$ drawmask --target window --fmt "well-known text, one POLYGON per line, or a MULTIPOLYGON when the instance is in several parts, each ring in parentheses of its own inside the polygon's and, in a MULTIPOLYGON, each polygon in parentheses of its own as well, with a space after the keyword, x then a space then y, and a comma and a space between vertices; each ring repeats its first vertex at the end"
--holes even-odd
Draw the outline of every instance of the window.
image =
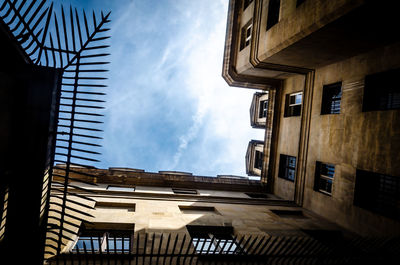
POLYGON ((323 91, 321 109, 321 113, 322 115, 327 114, 339 114, 340 112, 341 105, 342 89, 342 82, 337 82, 337 83, 326 85, 323 86, 323 91))
POLYGON ((218 214, 214 207, 206 206, 188 206, 178 205, 179 208, 182 213, 186 213, 190 214, 192 213, 196 214, 203 213, 211 213, 218 214))
POLYGON ((233 231, 233 227, 205 226, 196 226, 188 225, 187 228, 192 240, 196 253, 201 254, 207 254, 211 253, 216 254, 233 254, 238 253, 241 249, 234 238, 232 237, 233 231))
POLYGON ((281 178, 292 181, 294 181, 295 177, 296 163, 296 157, 295 157, 282 154, 280 155, 279 170, 278 177, 281 178))
POLYGON ((365 77, 365 81, 362 111, 376 111, 383 110, 400 109, 400 86, 398 80, 397 80, 400 75, 400 69, 396 69, 383 72, 369 75, 365 77))
POLYGON ((186 189, 174 188, 172 189, 175 195, 176 194, 191 194, 196 195, 198 194, 197 190, 191 189, 186 189))
POLYGON ((270 0, 269 3, 268 8, 267 27, 266 29, 268 30, 273 26, 278 23, 279 19, 280 5, 280 0, 270 0))
POLYGON ((108 185, 107 188, 107 190, 112 191, 116 191, 129 192, 133 192, 135 191, 135 187, 119 186, 112 185, 108 185))
POLYGON ((84 252, 85 250, 90 253, 99 253, 101 252, 117 254, 129 254, 132 247, 132 240, 134 228, 134 224, 119 224, 121 223, 105 224, 107 223, 102 224, 98 224, 101 227, 109 227, 109 229, 105 228, 99 229, 88 229, 83 225, 79 234, 79 236, 73 248, 72 247, 72 252, 84 252), (126 230, 113 230, 116 228, 125 229, 126 227, 130 227, 126 230))
POLYGON ((400 177, 393 176, 367 171, 357 169, 356 174, 356 178, 354 198, 354 205, 383 215, 395 219, 400 220, 400 207, 399 203, 400 199, 400 177))
POLYGON ((284 117, 299 116, 300 116, 301 111, 302 97, 302 92, 296 92, 298 93, 287 94, 286 97, 285 104, 285 108, 284 117))
POLYGON ((305 0, 297 0, 296 5, 296 7, 300 6, 301 4, 305 2, 305 0))
POLYGON ((252 35, 252 21, 250 20, 246 25, 242 27, 241 34, 241 39, 240 50, 244 49, 246 47, 250 44, 252 35))
POLYGON ((122 209, 127 210, 130 212, 135 212, 135 203, 131 203, 115 202, 109 202, 97 201, 95 207, 97 209, 101 208, 112 209, 122 209))
POLYGON ((282 218, 297 218, 301 219, 306 218, 303 213, 302 211, 298 210, 281 210, 277 209, 279 210, 269 210, 273 213, 277 215, 282 218))
POLYGON ((83 252, 85 249, 87 252, 98 253, 103 252, 129 254, 131 249, 131 245, 132 231, 117 231, 95 230, 86 230, 81 233, 78 238, 71 252, 83 252))
POLYGON ((254 168, 256 168, 260 170, 262 170, 263 162, 263 152, 257 151, 256 149, 255 153, 254 168))
POLYGON ((264 193, 256 193, 253 192, 249 193, 244 193, 247 195, 252 198, 266 198, 264 199, 268 198, 268 195, 264 193))
POLYGON ((315 179, 314 190, 321 192, 328 195, 331 195, 332 191, 332 187, 335 169, 335 165, 327 164, 320 162, 317 161, 316 164, 315 179))
POLYGON ((268 100, 261 100, 259 106, 259 118, 263 118, 267 116, 268 104, 268 100))
POLYGON ((244 3, 243 6, 243 10, 244 10, 254 1, 252 0, 244 0, 243 3, 244 3))

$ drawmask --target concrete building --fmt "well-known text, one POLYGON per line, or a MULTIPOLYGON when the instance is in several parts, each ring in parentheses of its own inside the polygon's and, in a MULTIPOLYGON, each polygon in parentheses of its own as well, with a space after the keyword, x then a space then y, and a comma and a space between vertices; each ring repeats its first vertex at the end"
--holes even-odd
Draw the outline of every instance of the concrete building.
POLYGON ((261 90, 269 93, 269 102, 266 117, 263 166, 261 172, 261 181, 267 186, 267 190, 279 197, 293 202, 345 228, 362 235, 391 235, 400 233, 400 209, 399 205, 400 183, 400 110, 400 88, 396 80, 400 72, 400 45, 397 30, 400 21, 394 1, 334 0, 330 1, 314 0, 258 0, 250 1, 230 0, 222 76, 229 85, 261 90))
MULTIPOLYGON (((352 264, 356 261, 365 260, 364 253, 359 252, 359 237, 328 220, 324 219, 292 202, 264 192, 264 185, 259 181, 240 178, 209 177, 193 176, 186 173, 172 172, 154 173, 125 168, 93 169, 75 168, 70 178, 76 180, 69 184, 67 202, 63 218, 49 218, 49 227, 46 244, 46 259, 48 264, 99 264, 108 262, 122 264, 245 264, 252 261, 261 264, 309 264, 329 261, 333 264, 352 264), (57 253, 59 228, 63 227, 61 246, 61 251, 57 253), (348 253, 343 251, 344 246, 352 250, 348 253)), ((384 245, 380 244, 375 245, 364 239, 363 251, 374 249, 370 254, 380 251, 384 245)), ((52 203, 51 215, 56 215, 62 212, 61 204, 52 203)), ((53 202, 60 201, 62 193, 55 192, 52 197, 53 202)), ((59 174, 63 171, 56 168, 54 176, 59 174)), ((53 183, 58 183, 56 176, 53 183)))

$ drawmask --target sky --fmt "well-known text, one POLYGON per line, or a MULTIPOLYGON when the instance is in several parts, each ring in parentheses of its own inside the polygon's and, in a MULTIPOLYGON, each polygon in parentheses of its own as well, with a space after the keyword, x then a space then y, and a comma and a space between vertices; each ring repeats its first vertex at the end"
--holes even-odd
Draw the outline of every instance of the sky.
POLYGON ((263 130, 250 128, 249 108, 254 90, 228 86, 221 76, 227 14, 228 0, 136 0, 96 1, 60 0, 55 3, 61 3, 90 11, 111 11, 110 67, 105 108, 105 122, 100 162, 94 165, 99 168, 118 167, 138 168, 151 172, 162 170, 171 170, 191 172, 195 175, 209 176, 224 175, 245 175, 245 158, 248 142, 252 139, 264 140, 263 130))

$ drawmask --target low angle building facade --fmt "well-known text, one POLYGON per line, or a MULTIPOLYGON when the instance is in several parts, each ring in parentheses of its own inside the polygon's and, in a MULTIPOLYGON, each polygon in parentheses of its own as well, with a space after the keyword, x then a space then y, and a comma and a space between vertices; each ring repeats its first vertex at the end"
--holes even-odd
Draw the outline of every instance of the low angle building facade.
POLYGON ((264 161, 261 171, 261 181, 267 186, 267 190, 275 195, 293 202, 349 230, 366 235, 387 235, 398 234, 400 230, 398 200, 400 177, 399 135, 400 129, 400 86, 394 81, 400 70, 400 46, 398 34, 394 33, 399 21, 391 2, 378 3, 374 1, 264 0, 245 1, 231 0, 229 6, 224 62, 222 75, 229 85, 261 90, 270 93, 265 130, 264 161))
POLYGON ((2 42, 0 72, 2 88, 1 139, 0 195, 1 201, 0 244, 1 264, 212 264, 397 264, 400 257, 400 155, 400 88, 395 80, 400 74, 400 35, 395 33, 400 23, 394 1, 342 0, 229 0, 229 6, 222 76, 229 85, 249 89, 256 89, 250 109, 250 125, 256 130, 265 130, 264 139, 250 140, 246 155, 246 171, 252 178, 231 175, 197 176, 188 172, 170 171, 148 172, 140 169, 117 167, 99 169, 87 164, 99 161, 92 156, 98 155, 102 100, 107 61, 97 59, 106 57, 110 13, 94 12, 90 16, 71 7, 55 9, 50 1, 18 1, 4 0, 0 5, 0 38, 2 42))
MULTIPOLYGON (((263 184, 259 181, 240 178, 208 177, 194 176, 186 173, 172 172, 153 173, 141 170, 125 168, 89 169, 75 167, 71 178, 80 182, 73 181, 69 184, 67 203, 63 208, 54 203, 50 209, 49 229, 46 244, 47 264, 99 264, 107 262, 122 264, 244 264, 251 262, 262 264, 295 264, 329 262, 333 264, 353 264, 373 257, 377 261, 385 261, 397 255, 393 249, 386 251, 386 257, 377 254, 386 246, 393 246, 393 239, 386 238, 378 243, 376 238, 364 238, 342 228, 334 223, 298 206, 292 201, 286 200, 265 192, 263 184), (52 219, 51 215, 61 213, 64 208, 64 217, 52 219), (61 228, 62 241, 59 241, 59 232, 54 232, 61 228), (62 246, 57 254, 57 244, 62 246)), ((63 165, 55 167, 55 175, 61 173, 63 165)), ((58 200, 62 192, 53 194, 52 200, 58 200)))

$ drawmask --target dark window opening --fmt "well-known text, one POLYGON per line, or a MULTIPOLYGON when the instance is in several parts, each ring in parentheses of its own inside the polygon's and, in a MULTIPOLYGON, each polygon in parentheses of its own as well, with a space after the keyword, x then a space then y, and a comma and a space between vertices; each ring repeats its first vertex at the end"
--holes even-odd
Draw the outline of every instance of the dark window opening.
POLYGON ((296 7, 300 6, 301 4, 305 2, 305 0, 297 0, 296 5, 296 7))
POLYGON ((217 213, 215 207, 205 206, 188 206, 180 205, 178 206, 181 212, 186 213, 217 213))
POLYGON ((254 1, 252 0, 244 0, 243 3, 244 3, 243 6, 243 10, 244 10, 254 1))
POLYGON ((267 116, 268 104, 268 100, 261 100, 259 106, 259 118, 263 118, 267 116))
POLYGON ((340 114, 341 105, 342 91, 342 82, 326 85, 323 86, 323 91, 321 109, 321 113, 322 115, 327 114, 340 114))
POLYGON ((295 157, 282 154, 280 155, 279 170, 278 177, 284 179, 291 181, 294 181, 295 177, 296 163, 296 157, 295 157))
POLYGON ((114 209, 125 209, 129 211, 130 212, 135 212, 135 208, 136 204, 134 203, 113 202, 111 202, 99 201, 97 202, 96 203, 95 208, 99 208, 114 209))
POLYGON ((267 27, 266 29, 268 30, 273 26, 278 23, 279 19, 280 5, 280 0, 270 0, 269 3, 268 8, 267 27))
POLYGON ((197 254, 230 254, 230 255, 238 253, 241 249, 239 245, 233 237, 233 228, 224 226, 198 226, 188 225, 187 229, 192 239, 192 242, 197 254))
POLYGON ((174 188, 172 189, 174 194, 191 194, 196 195, 198 194, 197 190, 193 189, 186 189, 174 188))
POLYGON ((400 177, 398 177, 361 170, 357 169, 354 198, 354 205, 358 206, 367 210, 381 214, 388 217, 400 220, 400 177))
POLYGON ((264 199, 269 198, 267 194, 263 193, 258 193, 251 192, 247 193, 244 193, 247 195, 252 198, 262 198, 264 199))
POLYGON ((246 47, 250 44, 252 35, 252 21, 250 20, 246 25, 242 27, 241 32, 241 37, 240 50, 244 49, 246 47))
POLYGON ((333 179, 334 178, 335 166, 333 165, 320 162, 317 161, 316 164, 315 178, 314 189, 315 190, 328 195, 331 195, 332 191, 333 179))
POLYGON ((400 69, 395 69, 384 72, 368 75, 365 77, 365 81, 362 112, 371 111, 388 110, 395 109, 400 109, 400 86, 398 80, 399 75, 400 77, 400 69))
POLYGON ((301 218, 306 218, 303 213, 302 211, 298 210, 269 210, 273 213, 279 216, 279 217, 286 218, 298 218, 303 219, 301 218))
POLYGON ((256 168, 262 170, 263 162, 263 152, 257 151, 256 149, 255 153, 254 168, 256 168))
POLYGON ((284 117, 300 116, 301 112, 302 98, 302 92, 298 92, 298 93, 287 94, 286 96, 285 103, 285 108, 284 117))

